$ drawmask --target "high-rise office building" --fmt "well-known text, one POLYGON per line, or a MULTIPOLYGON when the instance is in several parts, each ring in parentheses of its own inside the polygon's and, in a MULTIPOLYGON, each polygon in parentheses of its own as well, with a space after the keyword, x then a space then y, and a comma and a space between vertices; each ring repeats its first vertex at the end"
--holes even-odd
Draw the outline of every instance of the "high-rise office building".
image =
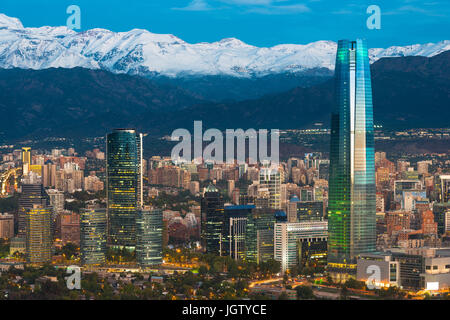
POLYGON ((327 254, 327 233, 328 225, 327 221, 311 221, 307 222, 302 222, 292 223, 286 222, 276 223, 274 229, 274 251, 275 259, 281 263, 282 274, 295 267, 304 267, 308 263, 315 265, 325 265, 327 254))
POLYGON ((33 208, 34 205, 41 205, 45 207, 49 206, 50 202, 49 197, 44 188, 42 184, 22 184, 21 188, 22 190, 21 195, 20 193, 18 204, 19 204, 18 221, 18 237, 24 238, 26 234, 26 223, 25 219, 27 209, 33 208))
POLYGON ((435 223, 436 221, 438 225, 438 233, 442 235, 443 234, 447 231, 447 225, 446 220, 447 222, 447 217, 450 213, 450 202, 446 202, 448 203, 434 203, 433 206, 433 211, 435 223))
POLYGON ((450 210, 449 210, 445 212, 444 217, 444 232, 450 232, 450 210))
POLYGON ((105 262, 105 257, 107 249, 107 220, 106 209, 88 209, 90 208, 81 210, 80 217, 80 245, 81 261, 83 265, 99 265, 105 262))
POLYGON ((43 264, 51 261, 52 253, 51 217, 51 207, 34 204, 32 208, 27 208, 26 211, 26 258, 28 263, 35 264, 43 264))
POLYGON ((349 274, 356 274, 356 259, 359 254, 368 253, 375 251, 376 237, 376 200, 374 154, 374 135, 372 94, 370 70, 370 66, 367 47, 365 41, 359 39, 355 41, 341 40, 338 44, 335 73, 336 87, 336 101, 331 119, 330 175, 329 188, 329 209, 328 270, 333 278, 339 281, 345 280, 349 274))
POLYGON ((163 215, 161 209, 145 208, 138 211, 136 222, 137 224, 136 229, 137 233, 136 256, 137 263, 141 267, 147 267, 161 265, 162 263, 162 254, 163 232, 163 215))
POLYGON ((450 175, 441 175, 439 176, 440 184, 439 201, 442 203, 446 203, 450 202, 450 175))
POLYGON ((300 221, 310 221, 315 220, 320 221, 324 220, 324 210, 323 201, 305 201, 301 202, 297 202, 297 220, 300 221))
POLYGON ((22 171, 24 176, 28 175, 29 171, 30 173, 31 165, 31 148, 27 147, 23 147, 22 150, 22 171))
POLYGON ((281 201, 282 203, 281 194, 281 174, 279 169, 267 168, 265 167, 260 170, 260 185, 268 188, 269 192, 269 207, 275 209, 281 209, 281 201))
POLYGON ((127 129, 117 129, 107 135, 107 162, 106 166, 107 176, 107 210, 109 222, 108 229, 109 243, 114 247, 134 249, 136 244, 136 213, 143 203, 142 155, 142 134, 138 134, 135 130, 127 129))
POLYGON ((54 189, 49 189, 46 191, 49 197, 50 206, 53 208, 53 214, 54 218, 58 215, 62 213, 64 210, 65 201, 64 196, 64 192, 54 189))
POLYGON ((52 162, 51 160, 47 160, 43 166, 42 167, 42 182, 45 188, 46 187, 55 187, 56 185, 57 165, 52 162))
POLYGON ((274 235, 275 213, 275 209, 265 208, 254 208, 248 218, 246 229, 245 245, 246 247, 246 260, 251 262, 262 263, 274 258, 274 235))
POLYGON ((219 191, 215 186, 211 184, 206 188, 201 204, 201 231, 203 247, 205 248, 206 252, 218 255, 221 253, 221 238, 224 215, 224 201, 219 191))
POLYGON ((256 207, 253 205, 235 205, 231 206, 225 206, 224 211, 224 220, 222 228, 221 241, 221 256, 229 256, 236 260, 244 260, 246 257, 246 240, 247 226, 248 218, 252 215, 252 210, 256 207))
POLYGON ((287 206, 287 210, 288 222, 297 222, 298 220, 298 208, 297 208, 299 201, 298 197, 295 194, 290 200, 287 206))
POLYGON ((61 238, 63 246, 68 243, 72 243, 80 246, 80 214, 73 212, 68 213, 64 213, 58 216, 59 226, 59 231, 61 238))

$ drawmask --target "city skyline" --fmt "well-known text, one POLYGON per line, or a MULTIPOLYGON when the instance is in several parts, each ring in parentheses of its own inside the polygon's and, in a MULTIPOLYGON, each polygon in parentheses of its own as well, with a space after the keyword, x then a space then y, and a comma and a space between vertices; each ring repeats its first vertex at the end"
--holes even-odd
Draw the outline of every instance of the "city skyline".
POLYGON ((412 45, 414 39, 437 41, 444 39, 450 7, 444 2, 424 3, 414 0, 380 1, 377 5, 360 0, 337 4, 328 0, 170 0, 165 3, 132 1, 125 6, 117 1, 64 1, 21 2, 28 9, 22 12, 14 1, 6 0, 0 6, 0 110, 5 116, 0 124, 0 300, 178 300, 163 312, 167 315, 257 315, 267 306, 271 315, 278 300, 450 300, 450 129, 446 122, 450 66, 450 40, 429 44, 412 45), (226 307, 216 309, 217 300, 225 300, 226 307), (310 41, 331 37, 340 41, 310 41), (196 308, 208 300, 210 307, 196 308), (396 43, 403 47, 381 48, 396 43))
MULTIPOLYGON (((157 270, 159 240, 166 249, 160 271, 167 268, 182 244, 188 244, 201 251, 207 249, 206 254, 236 261, 242 268, 255 262, 262 266, 275 262, 280 262, 280 273, 289 277, 311 270, 333 272, 331 268, 324 269, 327 261, 327 228, 333 229, 333 219, 327 215, 324 201, 332 196, 332 189, 328 190, 328 164, 330 160, 318 152, 305 154, 303 159, 294 157, 280 163, 279 186, 275 188, 258 181, 266 175, 263 164, 244 165, 228 164, 204 164, 186 163, 176 167, 170 158, 154 156, 142 162, 149 180, 145 184, 145 203, 155 205, 166 191, 181 193, 183 189, 192 194, 190 212, 183 215, 176 211, 177 202, 172 202, 172 207, 162 210, 148 209, 136 210, 136 259, 124 251, 113 251, 120 256, 118 261, 145 274, 149 270, 157 270), (254 182, 246 188, 242 184, 242 179, 254 182), (201 243, 202 239, 209 239, 205 249, 201 243), (271 202, 271 198, 280 202, 274 206, 271 202)), ((370 287, 371 283, 366 277, 365 268, 375 265, 381 269, 381 282, 375 282, 376 287, 400 286, 414 291, 423 288, 419 275, 406 274, 401 268, 406 262, 418 267, 429 263, 424 260, 430 244, 442 242, 450 225, 448 206, 448 176, 434 171, 433 161, 416 160, 415 164, 399 159, 396 164, 388 160, 385 152, 377 151, 373 160, 376 167, 376 195, 377 229, 384 225, 388 233, 377 232, 377 252, 361 251, 353 262, 358 273, 349 273, 370 287), (411 244, 424 240, 418 257, 411 247, 394 248, 380 241, 385 234, 388 240, 400 245, 411 244), (385 216, 385 222, 379 220, 380 212, 385 216), (422 188, 426 185, 434 187, 426 191, 422 188), (417 234, 424 236, 432 238, 417 238, 417 234)), ((48 189, 51 207, 43 208, 48 220, 52 211, 56 216, 56 232, 66 246, 81 240, 79 258, 83 268, 102 270, 103 266, 115 269, 110 251, 114 246, 106 248, 106 210, 98 207, 108 203, 100 193, 86 192, 96 197, 100 202, 86 204, 86 209, 80 208, 80 215, 67 208, 60 212, 58 195, 70 199, 84 193, 85 183, 80 190, 70 190, 71 180, 78 177, 72 173, 87 166, 90 161, 103 161, 109 157, 98 149, 87 152, 85 156, 78 155, 75 149, 66 150, 56 149, 47 154, 26 147, 14 155, 25 170, 30 169, 27 179, 40 183, 39 171, 44 174, 44 164, 57 166, 55 172, 48 171, 46 181, 54 181, 58 188, 70 188, 65 192, 48 189), (68 180, 64 183, 59 182, 60 173, 65 171, 73 174, 62 178, 68 180), (80 221, 74 225, 73 217, 80 221)), ((34 264, 39 265, 48 250, 48 243, 38 242, 34 247, 24 242, 24 250, 36 256, 34 264)), ((423 269, 427 291, 445 290, 445 273, 437 273, 441 283, 435 290, 433 280, 435 276, 423 269)), ((53 227, 35 222, 38 229, 28 228, 27 237, 40 232, 53 232, 53 227)), ((434 257, 433 263, 446 264, 447 250, 444 246, 434 257)), ((20 238, 13 238, 10 245, 16 256, 21 248, 20 238)), ((15 216, 2 216, 0 222, 8 224, 15 216)), ((269 292, 267 288, 256 285, 257 290, 269 292)), ((102 172, 89 172, 89 178, 102 172)), ((294 291, 286 291, 287 296, 294 295, 294 291)), ((335 208, 329 203, 330 215, 335 208)), ((132 144, 136 143, 134 130, 132 144)), ((344 64, 343 71, 350 66, 344 64)), ((331 171, 329 179, 334 179, 331 171)))

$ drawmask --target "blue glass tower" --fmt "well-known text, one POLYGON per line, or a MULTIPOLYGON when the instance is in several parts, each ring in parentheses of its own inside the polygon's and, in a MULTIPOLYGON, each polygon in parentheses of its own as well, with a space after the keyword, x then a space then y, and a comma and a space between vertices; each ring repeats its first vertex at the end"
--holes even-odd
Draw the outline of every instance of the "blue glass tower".
POLYGON ((336 100, 331 120, 330 174, 329 187, 329 224, 328 253, 328 272, 338 280, 345 280, 348 275, 356 273, 356 259, 359 254, 375 251, 376 239, 376 201, 374 155, 374 139, 372 93, 369 58, 365 41, 359 39, 355 41, 342 40, 338 42, 335 73, 336 87, 336 100))
POLYGON ((142 135, 131 129, 117 129, 107 135, 107 203, 109 244, 114 247, 132 249, 136 247, 136 218, 137 210, 141 208, 143 200, 142 189, 142 135))

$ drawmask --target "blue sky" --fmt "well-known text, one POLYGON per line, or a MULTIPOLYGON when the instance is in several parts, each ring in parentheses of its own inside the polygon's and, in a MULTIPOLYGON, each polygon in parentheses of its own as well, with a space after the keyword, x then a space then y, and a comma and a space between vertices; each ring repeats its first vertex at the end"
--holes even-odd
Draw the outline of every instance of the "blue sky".
POLYGON ((283 43, 292 43, 303 44, 319 40, 337 40, 343 38, 367 38, 370 47, 385 47, 393 45, 434 42, 450 39, 450 0, 368 0, 307 0, 303 1, 285 0, 38 0, 0 0, 0 12, 20 19, 27 28, 48 25, 55 26, 64 25, 67 18, 66 9, 71 3, 80 6, 82 13, 82 30, 99 27, 117 31, 127 31, 134 28, 143 28, 156 33, 171 33, 190 43, 215 41, 229 37, 238 38, 249 44, 260 46, 271 46, 283 43), (381 30, 367 30, 366 21, 369 15, 365 11, 369 5, 378 5, 381 9, 381 30))

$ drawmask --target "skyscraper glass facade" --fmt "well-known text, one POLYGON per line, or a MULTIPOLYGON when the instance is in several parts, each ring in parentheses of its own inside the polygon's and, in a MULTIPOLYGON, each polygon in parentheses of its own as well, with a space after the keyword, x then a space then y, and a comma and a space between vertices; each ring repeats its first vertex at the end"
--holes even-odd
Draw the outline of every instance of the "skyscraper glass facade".
POLYGON ((162 264, 162 255, 163 217, 162 210, 158 209, 146 208, 138 211, 136 222, 137 224, 137 235, 136 256, 137 262, 140 267, 148 267, 162 264))
POLYGON ((142 190, 142 135, 138 134, 135 130, 125 129, 117 129, 107 135, 107 194, 108 216, 109 222, 108 231, 110 245, 114 247, 124 247, 132 250, 136 244, 136 213, 142 204, 143 199, 142 190))
POLYGON ((43 264, 51 261, 52 253, 51 219, 52 208, 40 205, 33 205, 33 207, 26 209, 26 214, 25 218, 26 224, 26 259, 28 263, 35 264, 43 264))
POLYGON ((355 267, 355 259, 359 254, 375 251, 376 237, 376 203, 374 153, 374 137, 372 95, 369 58, 366 43, 362 40, 351 41, 341 40, 338 44, 335 73, 336 85, 336 101, 331 120, 330 176, 329 187, 329 211, 328 268, 330 272, 347 274, 353 272, 355 267))
POLYGON ((49 197, 44 188, 42 184, 27 184, 23 183, 21 187, 22 188, 22 192, 19 198, 18 229, 18 237, 25 238, 26 234, 26 213, 28 209, 33 208, 34 205, 41 205, 45 207, 50 205, 50 201, 49 197))
POLYGON ((260 263, 261 262, 265 262, 270 259, 273 259, 273 233, 275 221, 275 209, 267 208, 254 208, 248 218, 246 230, 246 237, 245 241, 246 245, 246 260, 252 262, 260 263))
POLYGON ((326 261, 327 235, 328 221, 310 221, 306 222, 289 223, 289 222, 276 223, 274 229, 274 258, 281 263, 281 268, 283 273, 296 266, 303 267, 307 264, 316 266, 326 261))
POLYGON ((235 205, 231 206, 225 206, 224 211, 224 220, 222 229, 221 244, 221 256, 229 256, 236 260, 244 260, 246 257, 246 242, 247 226, 248 218, 252 215, 252 210, 256 207, 253 205, 235 205))
POLYGON ((269 192, 269 207, 275 209, 281 209, 281 175, 280 170, 276 170, 271 168, 261 168, 259 178, 260 185, 268 188, 269 192))
POLYGON ((106 209, 83 209, 80 214, 80 241, 81 261, 83 265, 98 265, 105 262, 107 235, 107 226, 106 209))
POLYGON ((224 217, 224 201, 218 190, 215 186, 211 185, 206 188, 201 204, 201 222, 202 242, 206 252, 218 255, 221 253, 221 240, 224 217))

